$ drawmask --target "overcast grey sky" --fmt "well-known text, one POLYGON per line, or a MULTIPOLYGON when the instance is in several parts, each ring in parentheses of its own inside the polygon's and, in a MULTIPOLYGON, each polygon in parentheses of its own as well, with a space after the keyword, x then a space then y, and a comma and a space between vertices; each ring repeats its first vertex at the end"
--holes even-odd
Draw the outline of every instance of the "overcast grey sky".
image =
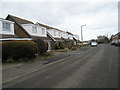
POLYGON ((116 34, 118 31, 118 2, 114 1, 114 2, 110 0, 109 2, 89 2, 85 0, 83 1, 85 2, 76 2, 78 1, 70 2, 69 0, 66 2, 47 2, 39 2, 35 1, 29 2, 2 2, 0 8, 2 8, 0 12, 0 17, 4 18, 9 14, 13 15, 26 19, 30 20, 34 22, 38 22, 52 26, 58 28, 62 30, 72 32, 70 33, 76 34, 80 36, 81 25, 85 24, 88 26, 84 26, 83 29, 84 40, 88 40, 98 38, 96 37, 100 35, 111 34, 116 34))

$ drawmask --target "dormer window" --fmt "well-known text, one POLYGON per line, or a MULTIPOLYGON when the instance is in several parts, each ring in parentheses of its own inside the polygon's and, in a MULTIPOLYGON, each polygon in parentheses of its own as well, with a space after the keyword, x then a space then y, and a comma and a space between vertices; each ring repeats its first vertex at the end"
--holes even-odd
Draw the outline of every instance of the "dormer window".
POLYGON ((40 29, 42 30, 42 35, 45 35, 45 29, 44 28, 40 29))
POLYGON ((4 22, 3 23, 3 31, 11 31, 10 27, 10 23, 4 22))
POLYGON ((37 33, 37 27, 33 27, 33 33, 37 33))
POLYGON ((54 36, 56 36, 56 31, 54 29, 54 36))

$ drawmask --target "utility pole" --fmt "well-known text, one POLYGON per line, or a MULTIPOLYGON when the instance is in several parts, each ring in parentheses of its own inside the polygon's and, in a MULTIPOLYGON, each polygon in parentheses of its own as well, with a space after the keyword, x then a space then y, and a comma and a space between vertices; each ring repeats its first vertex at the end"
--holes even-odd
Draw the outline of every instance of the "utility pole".
POLYGON ((82 27, 87 25, 81 25, 81 41, 83 41, 83 34, 82 27))

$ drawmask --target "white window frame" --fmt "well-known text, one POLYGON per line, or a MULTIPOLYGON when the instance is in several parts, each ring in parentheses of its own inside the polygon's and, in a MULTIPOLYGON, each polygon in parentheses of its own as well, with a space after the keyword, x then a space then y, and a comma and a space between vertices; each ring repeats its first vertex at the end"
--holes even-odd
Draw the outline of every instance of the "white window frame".
POLYGON ((55 29, 54 32, 54 36, 57 36, 56 33, 55 29))
POLYGON ((7 22, 3 22, 3 31, 6 31, 11 32, 11 23, 7 22), (9 28, 6 26, 8 23, 9 27, 9 28))
POLYGON ((43 28, 40 30, 42 31, 42 35, 45 35, 45 29, 43 28))
POLYGON ((32 28, 32 32, 35 33, 37 33, 37 27, 33 26, 32 28))

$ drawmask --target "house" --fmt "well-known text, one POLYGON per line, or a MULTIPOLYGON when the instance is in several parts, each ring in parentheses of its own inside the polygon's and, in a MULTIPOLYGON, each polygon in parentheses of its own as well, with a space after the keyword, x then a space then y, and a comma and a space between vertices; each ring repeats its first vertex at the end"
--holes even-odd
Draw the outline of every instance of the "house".
MULTIPOLYGON (((42 39, 40 40, 47 41, 52 40, 49 36, 46 31, 46 28, 35 24, 32 22, 28 20, 23 19, 15 16, 9 15, 8 15, 6 19, 11 21, 16 22, 14 24, 14 28, 16 36, 18 36, 20 38, 31 38, 31 40, 42 39)), ((51 49, 49 44, 48 48, 49 46, 48 50, 50 50, 51 49)))
POLYGON ((29 33, 29 36, 30 34, 33 39, 41 39, 45 42, 47 42, 48 46, 48 50, 49 52, 52 48, 51 47, 51 43, 50 42, 55 40, 49 35, 48 31, 47 33, 47 28, 36 24, 22 24, 21 26, 29 33))
POLYGON ((74 45, 76 45, 80 43, 79 38, 79 36, 74 34, 73 35, 73 39, 74 45))
POLYGON ((0 38, 1 36, 0 41, 5 41, 18 40, 31 40, 31 38, 21 38, 16 34, 15 29, 15 22, 3 19, 4 18, 0 18, 0 38))
POLYGON ((35 23, 39 25, 47 28, 47 34, 48 32, 51 37, 52 39, 53 37, 53 42, 52 40, 51 44, 53 47, 54 50, 54 45, 56 44, 60 44, 58 43, 63 42, 65 48, 69 48, 68 47, 70 43, 69 42, 68 33, 62 30, 52 27, 51 27, 47 25, 42 24, 37 22, 38 23, 35 23))
POLYGON ((9 15, 7 16, 5 21, 8 21, 12 23, 10 24, 14 24, 14 28, 13 32, 14 30, 14 34, 15 35, 11 34, 12 36, 9 37, 14 37, 14 39, 17 38, 24 40, 26 39, 27 40, 33 40, 40 39, 44 41, 45 42, 47 42, 48 46, 48 51, 53 50, 51 49, 55 49, 55 45, 60 43, 60 42, 64 43, 65 48, 66 48, 70 45, 68 44, 74 44, 76 45, 79 38, 77 35, 73 35, 72 33, 68 32, 66 32, 62 30, 46 25, 39 23, 38 22, 35 24, 31 21, 17 17, 12 15, 9 15))

